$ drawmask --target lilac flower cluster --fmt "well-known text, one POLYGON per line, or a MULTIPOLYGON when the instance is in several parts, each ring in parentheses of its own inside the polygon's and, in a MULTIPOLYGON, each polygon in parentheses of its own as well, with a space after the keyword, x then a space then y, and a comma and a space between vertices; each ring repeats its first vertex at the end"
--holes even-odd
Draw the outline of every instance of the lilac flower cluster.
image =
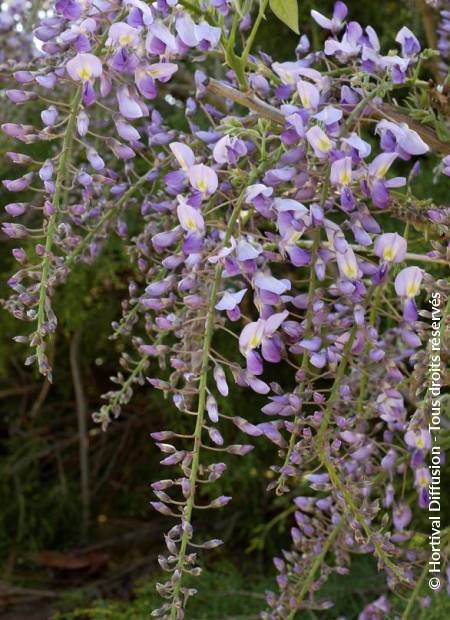
MULTIPOLYGON (((129 337, 134 352, 123 354, 116 389, 93 418, 105 428, 132 396, 134 384, 147 384, 169 396, 178 415, 192 421, 192 431, 181 434, 167 428, 151 434, 165 466, 177 469, 152 485, 154 509, 177 521, 165 536, 166 552, 158 559, 168 578, 157 586, 164 602, 153 616, 180 620, 194 589, 186 587, 185 576, 201 574, 197 550, 220 546, 220 539, 198 540, 194 524, 196 509, 220 509, 232 499, 205 491, 226 472, 228 455, 244 456, 255 447, 238 437, 266 438, 279 449, 268 491, 291 495, 295 507, 291 549, 275 560, 279 593, 269 593, 263 619, 292 619, 299 610, 328 608, 333 602, 319 600, 317 592, 332 573, 346 574, 353 554, 374 555, 391 591, 413 586, 423 563, 422 553, 408 546, 414 535, 413 513, 427 505, 429 434, 423 431, 426 416, 423 377, 430 352, 421 350, 428 334, 420 300, 433 289, 448 296, 448 283, 432 276, 448 264, 449 210, 426 201, 416 214, 412 183, 420 171, 419 157, 430 155, 430 134, 382 112, 400 88, 415 94, 422 55, 418 38, 405 26, 396 35, 397 52, 383 53, 375 29, 350 21, 345 3, 337 1, 331 19, 313 9, 312 17, 327 33, 323 51, 310 52, 308 37, 302 35, 294 61, 280 62, 251 50, 265 4, 249 31, 241 51, 234 39, 242 16, 223 2, 210 2, 199 10, 164 0, 151 5, 138 0, 94 2, 57 1, 57 15, 43 19, 34 32, 44 54, 38 70, 14 72, 16 87, 5 92, 14 105, 41 104, 42 128, 7 122, 2 131, 26 145, 43 139, 54 144, 54 156, 40 163, 26 153, 9 152, 10 161, 25 168, 23 176, 2 182, 7 190, 20 194, 5 210, 15 220, 2 226, 9 238, 30 240, 30 245, 12 249, 20 268, 8 281, 14 293, 5 305, 17 317, 37 324, 30 337, 20 337, 36 349, 27 362, 37 360, 42 373, 51 376, 44 345, 58 323, 50 305, 56 285, 64 281, 80 259, 94 260, 104 239, 115 231, 125 242, 135 272, 113 337, 129 337), (173 101, 167 83, 181 74, 184 57, 204 62, 194 77, 197 94, 183 101, 188 131, 175 130, 154 105, 161 97, 173 101), (267 398, 259 416, 227 415, 220 410, 234 383, 267 398), (142 227, 134 236, 129 235, 125 216, 137 204, 142 227), (228 66, 221 82, 207 77, 218 54, 228 66), (227 424, 235 426, 237 441, 227 446, 222 428, 227 424), (275 364, 286 370, 277 382, 266 377, 275 364), (411 231, 415 225, 427 229, 428 246, 411 231), (29 227, 29 213, 41 213, 40 228, 29 227), (217 333, 228 335, 228 350, 222 350, 217 333), (408 503, 405 488, 415 490, 415 505, 408 503), (244 105, 254 113, 244 116, 234 104, 244 105)), ((389 601, 383 596, 362 612, 361 619, 388 613, 389 601)))

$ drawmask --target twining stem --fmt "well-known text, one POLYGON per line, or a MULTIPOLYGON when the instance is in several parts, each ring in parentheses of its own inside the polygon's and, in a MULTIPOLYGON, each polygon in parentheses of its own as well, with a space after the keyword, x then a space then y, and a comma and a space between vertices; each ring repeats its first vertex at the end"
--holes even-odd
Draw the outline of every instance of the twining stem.
MULTIPOLYGON (((187 500, 183 515, 183 522, 190 523, 194 506, 197 479, 200 462, 200 454, 207 393, 207 381, 211 344, 214 329, 217 298, 221 283, 223 267, 222 263, 217 263, 214 274, 214 278, 209 297, 205 333, 203 343, 198 399, 197 413, 194 437, 193 455, 189 479, 191 494, 187 500)), ((231 237, 240 213, 244 198, 244 191, 236 203, 227 227, 223 243, 227 245, 231 237)), ((187 530, 184 527, 176 569, 181 574, 183 570, 189 537, 187 530)), ((172 605, 170 615, 170 620, 176 620, 178 609, 176 605, 179 601, 182 582, 180 577, 174 588, 172 605)))
POLYGON ((81 104, 82 90, 81 86, 78 86, 71 103, 70 112, 62 146, 62 150, 57 170, 53 200, 53 206, 54 212, 49 218, 47 224, 45 250, 42 265, 42 272, 37 315, 37 332, 39 340, 36 351, 39 369, 41 373, 48 376, 50 372, 45 361, 44 327, 46 320, 46 302, 48 290, 48 283, 50 271, 53 242, 57 221, 59 211, 64 209, 63 201, 64 197, 63 185, 67 172, 71 164, 72 152, 72 147, 74 136, 77 115, 81 104))
MULTIPOLYGON (((343 516, 340 521, 334 528, 324 543, 320 552, 315 558, 306 577, 302 579, 302 586, 298 596, 295 597, 296 603, 299 605, 307 594, 311 585, 327 554, 345 524, 346 520, 343 516)), ((291 611, 286 620, 294 620, 296 614, 299 609, 295 609, 291 611)))

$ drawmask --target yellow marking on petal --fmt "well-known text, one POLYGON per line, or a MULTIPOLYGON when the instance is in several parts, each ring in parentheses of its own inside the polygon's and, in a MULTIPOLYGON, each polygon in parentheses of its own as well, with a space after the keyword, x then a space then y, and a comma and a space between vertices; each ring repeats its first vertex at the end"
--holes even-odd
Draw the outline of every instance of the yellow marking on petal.
POLYGON ((407 285, 406 293, 408 297, 414 297, 418 294, 419 290, 419 286, 416 282, 412 282, 407 285))
POLYGON ((358 273, 357 268, 355 265, 351 264, 346 264, 344 268, 344 272, 346 276, 350 279, 354 279, 357 277, 358 273))
POLYGON ((133 35, 131 34, 124 34, 119 37, 119 42, 122 47, 124 47, 132 43, 134 39, 133 35))
POLYGON ((332 146, 331 142, 326 136, 318 139, 318 145, 319 149, 323 152, 327 152, 331 150, 332 146))
POLYGON ((289 245, 294 244, 299 240, 303 233, 299 231, 295 231, 288 237, 287 242, 289 245))
POLYGON ((384 165, 379 168, 378 169, 375 176, 378 178, 382 178, 385 176, 389 169, 389 167, 388 165, 384 165))
POLYGON ((81 80, 88 80, 90 79, 92 74, 90 69, 87 67, 83 67, 78 70, 78 74, 81 80))
POLYGON ((423 438, 421 437, 420 437, 416 439, 416 446, 421 449, 425 447, 425 442, 423 438))
POLYGON ((341 185, 349 185, 351 181, 351 172, 347 170, 345 170, 341 172, 339 177, 341 185))
POLYGON ((203 179, 202 179, 198 181, 198 189, 203 193, 205 193, 207 189, 207 184, 205 180, 203 179))
POLYGON ((295 84, 296 82, 295 77, 292 72, 285 70, 281 70, 279 74, 280 74, 280 78, 287 84, 295 84))
POLYGON ((305 94, 303 95, 301 95, 301 100, 304 107, 307 108, 311 107, 311 102, 309 97, 305 94))
POLYGON ((249 344, 250 348, 257 348, 261 342, 261 338, 259 335, 255 334, 249 341, 249 344))
POLYGON ((197 230, 197 227, 195 222, 193 218, 188 217, 186 220, 186 225, 190 230, 195 231, 197 230))
POLYGON ((383 252, 383 257, 386 261, 390 261, 394 259, 395 255, 395 251, 393 247, 391 245, 390 247, 386 247, 383 252))

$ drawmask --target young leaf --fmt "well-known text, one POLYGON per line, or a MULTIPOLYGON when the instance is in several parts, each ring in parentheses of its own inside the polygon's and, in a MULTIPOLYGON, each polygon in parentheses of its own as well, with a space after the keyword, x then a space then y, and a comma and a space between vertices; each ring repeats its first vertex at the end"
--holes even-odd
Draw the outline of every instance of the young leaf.
POLYGON ((297 0, 270 0, 270 7, 273 12, 278 18, 281 21, 297 34, 299 34, 298 21, 299 17, 297 0))

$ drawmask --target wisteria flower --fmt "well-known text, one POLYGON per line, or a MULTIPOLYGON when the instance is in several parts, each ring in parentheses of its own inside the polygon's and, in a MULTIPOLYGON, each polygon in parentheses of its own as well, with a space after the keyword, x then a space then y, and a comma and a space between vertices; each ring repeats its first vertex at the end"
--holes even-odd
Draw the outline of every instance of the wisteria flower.
POLYGON ((88 53, 79 53, 67 63, 66 68, 69 75, 73 80, 86 82, 102 76, 102 63, 98 57, 88 53))
POLYGON ((195 156, 191 148, 183 143, 177 142, 173 142, 168 145, 177 160, 181 168, 186 172, 195 165, 195 156))
POLYGON ((396 36, 395 41, 401 44, 402 51, 402 55, 406 57, 411 57, 415 56, 420 52, 421 48, 420 44, 418 40, 414 34, 405 26, 403 26, 396 36))
POLYGON ((177 207, 177 214, 181 226, 186 232, 201 235, 203 235, 205 231, 205 224, 204 219, 200 211, 188 204, 182 196, 178 196, 179 203, 177 207))
POLYGON ((297 90, 299 94, 301 102, 304 108, 311 110, 315 110, 318 108, 320 100, 320 93, 316 86, 304 80, 299 80, 297 83, 297 90))
POLYGON ((330 175, 330 180, 333 184, 345 186, 349 185, 352 181, 352 162, 351 157, 344 157, 344 158, 334 161, 331 166, 330 175))
POLYGON ((225 310, 229 319, 235 321, 239 319, 241 315, 239 305, 248 289, 244 288, 239 291, 235 292, 231 292, 225 291, 222 297, 216 305, 215 308, 218 310, 225 310))
POLYGON ((360 274, 360 270, 358 264, 355 254, 353 249, 348 245, 344 252, 336 252, 336 258, 339 271, 342 276, 350 280, 356 280, 360 274))
POLYGON ((405 257, 407 249, 407 242, 403 237, 396 233, 386 233, 377 237, 374 246, 374 252, 376 256, 389 263, 398 263, 403 261, 405 257))
POLYGON ((218 180, 216 172, 210 167, 203 164, 198 164, 191 167, 188 172, 189 181, 193 187, 206 196, 209 196, 217 190, 218 184, 218 180))
POLYGON ((220 164, 228 163, 229 164, 235 165, 240 158, 241 157, 247 154, 247 148, 244 142, 240 139, 226 135, 221 138, 216 144, 213 150, 213 155, 216 162, 220 164))
POLYGON ((415 131, 411 129, 405 124, 398 124, 384 119, 377 124, 375 132, 380 134, 381 138, 381 145, 385 150, 399 153, 400 156, 405 159, 412 155, 423 155, 429 151, 429 147, 415 131))
POLYGON ((249 323, 243 329, 239 338, 239 345, 241 353, 246 357, 249 372, 253 374, 261 374, 262 370, 260 360, 254 350, 261 346, 261 352, 264 359, 268 361, 276 363, 281 359, 281 343, 274 338, 275 333, 289 315, 288 311, 272 314, 268 319, 258 319, 258 321, 249 323))
POLYGON ((334 144, 323 130, 317 125, 313 126, 306 133, 307 140, 313 149, 317 157, 322 158, 326 157, 333 148, 334 144))
POLYGON ((412 267, 408 267, 399 272, 395 280, 395 291, 404 301, 404 317, 406 321, 416 321, 418 317, 416 305, 414 299, 420 292, 420 287, 423 277, 423 270, 417 267, 413 266, 412 267))
POLYGON ((127 47, 134 48, 139 45, 140 41, 139 31, 135 28, 124 22, 117 22, 112 24, 109 30, 108 37, 106 44, 115 47, 127 47))
POLYGON ((311 10, 311 15, 318 25, 325 29, 329 30, 334 33, 339 32, 343 28, 348 11, 347 6, 341 1, 335 2, 332 17, 331 19, 327 18, 316 10, 311 10))

